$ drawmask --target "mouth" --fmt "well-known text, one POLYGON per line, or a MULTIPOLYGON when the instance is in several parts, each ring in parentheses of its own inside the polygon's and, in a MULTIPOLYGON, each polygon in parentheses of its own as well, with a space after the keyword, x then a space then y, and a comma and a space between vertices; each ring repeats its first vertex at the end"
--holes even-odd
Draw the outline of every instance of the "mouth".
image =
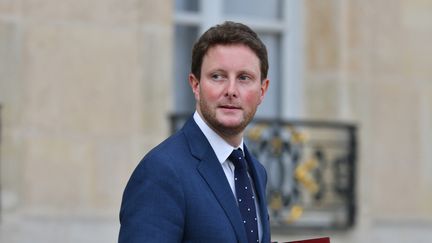
POLYGON ((220 105, 219 107, 223 109, 232 110, 239 110, 242 109, 238 106, 232 105, 220 105))

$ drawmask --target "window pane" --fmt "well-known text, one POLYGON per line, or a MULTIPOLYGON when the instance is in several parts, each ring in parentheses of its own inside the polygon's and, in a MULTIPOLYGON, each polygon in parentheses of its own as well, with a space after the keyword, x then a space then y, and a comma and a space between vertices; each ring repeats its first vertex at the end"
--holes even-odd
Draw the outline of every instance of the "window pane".
POLYGON ((197 12, 199 8, 198 0, 175 0, 175 10, 178 11, 190 11, 197 12))
POLYGON ((276 34, 266 34, 258 33, 267 48, 269 61, 269 70, 268 77, 270 81, 270 85, 266 95, 263 102, 259 107, 256 114, 256 117, 263 118, 273 118, 277 117, 281 115, 281 88, 281 67, 280 69, 281 61, 280 54, 281 52, 280 35, 276 34))
POLYGON ((264 18, 273 19, 281 19, 281 0, 265 0, 267 1, 259 0, 224 0, 223 5, 224 13, 231 15, 245 16, 252 17, 264 18))
POLYGON ((190 113, 194 111, 195 107, 195 101, 190 87, 188 83, 188 76, 190 69, 191 57, 191 53, 192 47, 198 35, 198 27, 184 26, 178 26, 178 24, 175 28, 175 39, 174 37, 175 57, 174 77, 173 79, 175 83, 174 106, 176 112, 182 113, 186 112, 190 113))

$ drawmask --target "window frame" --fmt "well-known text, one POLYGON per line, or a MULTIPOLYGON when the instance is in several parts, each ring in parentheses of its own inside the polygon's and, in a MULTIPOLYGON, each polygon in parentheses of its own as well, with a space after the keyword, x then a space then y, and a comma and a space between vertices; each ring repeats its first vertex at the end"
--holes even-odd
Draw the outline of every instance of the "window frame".
POLYGON ((198 11, 174 10, 174 24, 187 27, 197 27, 199 35, 215 24, 228 20, 245 23, 257 32, 265 34, 276 34, 280 35, 280 49, 281 53, 280 60, 280 80, 271 80, 272 83, 277 82, 278 87, 276 97, 276 118, 301 118, 303 109, 303 87, 302 83, 303 65, 303 52, 302 35, 303 23, 302 19, 303 15, 303 8, 301 0, 281 0, 282 17, 277 19, 257 18, 227 14, 223 13, 223 0, 198 0, 198 11))

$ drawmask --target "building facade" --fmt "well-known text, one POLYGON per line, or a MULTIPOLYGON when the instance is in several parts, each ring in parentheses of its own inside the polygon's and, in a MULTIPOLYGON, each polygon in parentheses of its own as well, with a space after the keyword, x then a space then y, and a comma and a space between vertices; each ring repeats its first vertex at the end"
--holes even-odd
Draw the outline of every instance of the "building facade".
POLYGON ((104 1, 2 0, 0 4, 0 94, 1 116, 0 164, 1 205, 0 242, 25 242, 31 239, 41 242, 59 242, 52 229, 73 242, 115 242, 118 229, 117 217, 122 192, 132 170, 146 152, 170 134, 170 114, 191 109, 186 76, 188 50, 183 49, 205 28, 227 19, 247 22, 261 34, 269 47, 273 90, 259 116, 349 122, 358 126, 358 154, 356 179, 357 219, 354 227, 343 231, 275 232, 273 238, 278 241, 329 235, 334 242, 428 242, 432 240, 432 73, 432 0, 382 0, 378 1, 344 0, 311 1, 307 0, 268 1, 267 6, 261 6, 259 0, 247 7, 249 1, 184 1, 114 0, 104 1))

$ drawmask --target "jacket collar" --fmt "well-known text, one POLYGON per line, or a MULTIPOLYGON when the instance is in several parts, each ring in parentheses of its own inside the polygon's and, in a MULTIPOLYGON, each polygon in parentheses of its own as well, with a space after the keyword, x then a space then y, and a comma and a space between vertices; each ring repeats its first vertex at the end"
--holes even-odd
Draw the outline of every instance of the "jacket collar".
POLYGON ((229 219, 240 242, 247 242, 247 237, 241 222, 242 221, 240 212, 237 206, 236 201, 230 187, 222 168, 215 154, 208 141, 193 119, 194 118, 190 118, 182 129, 188 141, 191 154, 200 161, 197 166, 197 170, 206 182, 213 193, 229 219))
MULTIPOLYGON (((192 117, 184 124, 183 130, 188 142, 191 154, 200 161, 197 166, 197 170, 206 182, 213 193, 224 210, 232 225, 240 242, 247 242, 247 237, 242 224, 241 215, 235 199, 220 163, 209 142, 192 117)), ((266 182, 267 178, 265 174, 260 176, 257 168, 260 166, 258 161, 250 154, 246 146, 244 146, 245 157, 249 164, 250 173, 253 178, 259 202, 259 208, 261 216, 263 231, 263 237, 262 242, 270 242, 269 236, 270 232, 268 221, 268 218, 265 189, 266 182)))
POLYGON ((261 218, 262 232, 263 232, 261 242, 270 242, 270 228, 267 207, 267 202, 266 195, 265 186, 267 182, 267 176, 266 174, 259 176, 257 168, 261 166, 257 160, 250 154, 246 146, 244 146, 244 151, 246 160, 249 164, 249 171, 254 181, 256 193, 258 197, 258 201, 261 218))

